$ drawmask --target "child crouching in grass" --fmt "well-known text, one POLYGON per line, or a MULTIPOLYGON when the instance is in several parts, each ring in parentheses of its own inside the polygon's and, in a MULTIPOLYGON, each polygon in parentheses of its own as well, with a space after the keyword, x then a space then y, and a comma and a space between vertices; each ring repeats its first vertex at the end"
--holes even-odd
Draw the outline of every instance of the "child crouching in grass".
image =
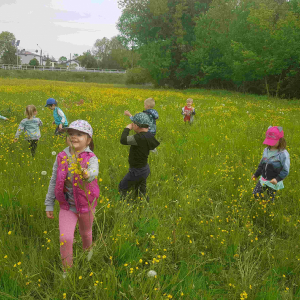
POLYGON ((63 267, 65 272, 73 265, 73 246, 74 234, 77 222, 79 223, 79 231, 82 238, 83 249, 89 249, 92 244, 92 228, 95 209, 99 195, 99 187, 97 181, 97 177, 99 172, 98 159, 93 152, 94 147, 92 138, 93 130, 89 123, 83 120, 78 120, 71 123, 66 129, 68 134, 67 139, 68 147, 58 154, 54 163, 52 175, 45 201, 47 218, 54 219, 53 213, 55 198, 59 203, 60 207, 59 216, 60 244, 60 250, 63 267))
POLYGON ((150 150, 154 150, 160 144, 155 138, 152 133, 148 132, 151 122, 147 114, 143 113, 137 113, 132 119, 132 123, 126 126, 126 127, 123 131, 120 142, 124 145, 131 145, 129 153, 129 171, 121 181, 119 184, 119 191, 121 195, 121 199, 124 199, 129 191, 133 188, 135 191, 135 198, 140 195, 140 197, 145 197, 148 202, 149 198, 146 194, 146 184, 147 178, 150 173, 150 168, 148 164, 148 158, 150 150), (129 132, 133 129, 136 134, 129 136, 129 132))
POLYGON ((31 150, 32 157, 34 157, 36 152, 37 144, 41 136, 40 129, 39 127, 42 126, 42 121, 38 118, 36 118, 37 112, 37 108, 33 105, 28 105, 26 108, 25 113, 27 117, 27 118, 23 119, 20 123, 15 136, 14 142, 17 142, 20 135, 23 131, 25 134, 25 139, 28 141, 30 150, 31 150))
POLYGON ((267 192, 269 199, 273 202, 277 191, 284 188, 283 181, 289 173, 290 165, 290 159, 288 151, 286 149, 286 142, 284 138, 284 133, 282 127, 276 126, 270 126, 266 133, 266 138, 263 143, 269 146, 264 149, 262 158, 256 171, 252 177, 253 180, 255 180, 260 176, 261 176, 256 186, 253 191, 254 198, 260 198, 264 197, 264 192, 267 192))

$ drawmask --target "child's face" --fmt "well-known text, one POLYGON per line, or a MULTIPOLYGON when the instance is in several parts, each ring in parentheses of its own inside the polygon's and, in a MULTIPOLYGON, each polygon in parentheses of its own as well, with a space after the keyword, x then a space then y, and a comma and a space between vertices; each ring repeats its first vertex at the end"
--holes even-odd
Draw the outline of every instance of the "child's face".
POLYGON ((55 109, 55 105, 54 104, 52 105, 47 106, 50 110, 54 110, 55 109))
POLYGON ((134 123, 132 123, 133 125, 133 127, 132 127, 135 132, 138 133, 138 131, 139 127, 134 123))
POLYGON ((150 109, 150 105, 147 105, 144 101, 144 106, 145 110, 150 109))
POLYGON ((91 140, 91 139, 87 134, 77 130, 73 129, 68 129, 68 133, 67 142, 70 147, 74 148, 76 152, 82 152, 89 144, 91 140))
POLYGON ((187 101, 187 107, 190 108, 192 106, 193 102, 189 101, 188 103, 187 101))
POLYGON ((276 148, 277 149, 279 145, 279 139, 278 142, 273 146, 269 146, 274 149, 276 148))
POLYGON ((37 115, 37 111, 36 109, 33 113, 34 117, 35 116, 37 115))

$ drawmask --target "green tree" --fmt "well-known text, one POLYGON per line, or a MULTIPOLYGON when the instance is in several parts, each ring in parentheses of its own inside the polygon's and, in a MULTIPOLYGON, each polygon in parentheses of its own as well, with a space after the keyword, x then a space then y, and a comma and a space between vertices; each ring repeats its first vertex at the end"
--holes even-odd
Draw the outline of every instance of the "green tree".
POLYGON ((16 64, 17 62, 16 50, 15 43, 15 38, 14 34, 7 31, 4 31, 0 33, 0 59, 2 63, 7 64, 16 64))
POLYGON ((49 67, 50 65, 51 67, 51 62, 49 58, 50 57, 47 57, 46 64, 45 66, 49 67))
POLYGON ((118 0, 119 5, 122 9, 122 14, 118 22, 117 26, 125 43, 135 45, 141 53, 140 65, 146 68, 156 63, 154 58, 161 57, 165 57, 165 61, 160 59, 162 69, 152 67, 150 71, 152 77, 159 79, 158 85, 166 83, 173 86, 180 87, 187 86, 189 80, 185 76, 181 76, 181 69, 186 61, 186 55, 190 50, 195 37, 194 30, 196 19, 199 15, 207 10, 210 0, 205 0, 201 2, 193 0, 138 0, 134 1, 126 0, 118 0), (156 51, 154 57, 151 51, 146 51, 149 49, 157 51, 162 51, 159 55, 156 51), (164 72, 167 67, 168 72, 164 72))
POLYGON ((35 58, 34 58, 30 60, 29 65, 32 66, 39 66, 39 61, 35 58))
POLYGON ((64 63, 68 60, 65 56, 61 56, 58 61, 60 63, 64 63))
POLYGON ((82 66, 88 68, 98 68, 98 66, 97 59, 92 54, 90 50, 89 50, 85 52, 77 58, 81 65, 82 66))

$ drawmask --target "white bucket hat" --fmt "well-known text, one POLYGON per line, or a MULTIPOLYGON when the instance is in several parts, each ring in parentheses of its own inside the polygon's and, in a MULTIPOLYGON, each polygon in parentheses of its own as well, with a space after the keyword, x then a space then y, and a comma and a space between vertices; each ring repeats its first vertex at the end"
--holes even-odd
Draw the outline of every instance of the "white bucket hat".
POLYGON ((77 120, 73 122, 69 125, 70 126, 64 128, 64 130, 71 129, 77 130, 82 132, 87 133, 92 139, 93 134, 93 130, 91 126, 87 121, 83 120, 77 120))

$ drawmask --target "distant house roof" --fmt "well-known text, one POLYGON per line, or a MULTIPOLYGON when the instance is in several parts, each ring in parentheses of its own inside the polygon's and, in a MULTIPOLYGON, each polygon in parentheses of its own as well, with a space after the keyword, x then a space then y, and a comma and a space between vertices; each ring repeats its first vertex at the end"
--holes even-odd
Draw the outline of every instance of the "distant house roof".
POLYGON ((29 51, 25 51, 21 50, 19 53, 19 55, 28 55, 41 56, 36 53, 33 53, 29 51))
MULTIPOLYGON (((34 53, 29 51, 24 50, 21 50, 21 52, 20 50, 18 54, 19 56, 24 55, 32 55, 36 57, 41 57, 38 53, 34 53)), ((50 61, 53 62, 57 62, 57 60, 50 58, 51 57, 42 56, 42 60, 45 61, 49 58, 50 61)))

